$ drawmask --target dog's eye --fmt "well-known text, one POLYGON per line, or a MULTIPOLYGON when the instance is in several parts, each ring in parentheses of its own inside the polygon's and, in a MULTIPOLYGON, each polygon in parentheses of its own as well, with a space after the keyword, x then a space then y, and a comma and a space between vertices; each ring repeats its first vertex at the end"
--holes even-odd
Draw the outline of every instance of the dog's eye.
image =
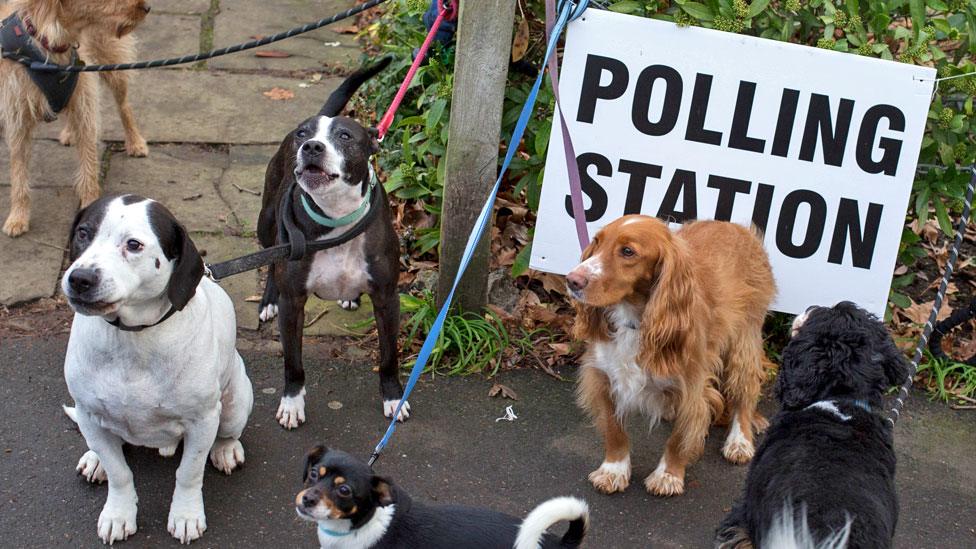
POLYGON ((621 250, 620 252, 623 257, 632 257, 637 254, 636 253, 633 249, 627 246, 624 246, 621 250))
POLYGON ((351 139, 352 135, 345 131, 343 131, 339 133, 339 138, 343 140, 347 140, 351 139))
POLYGON ((318 473, 317 469, 314 468, 309 471, 308 476, 309 480, 314 481, 318 479, 318 473))
POLYGON ((88 229, 83 227, 79 227, 76 231, 76 238, 83 241, 89 239, 90 235, 88 229))
POLYGON ((342 497, 351 497, 352 493, 352 489, 346 484, 342 484, 337 488, 338 494, 342 497))
POLYGON ((300 129, 296 134, 297 137, 300 138, 305 138, 307 135, 307 131, 303 129, 300 129))
POLYGON ((142 243, 137 240, 133 239, 129 239, 126 243, 126 247, 128 251, 133 252, 137 252, 141 251, 144 247, 142 243))

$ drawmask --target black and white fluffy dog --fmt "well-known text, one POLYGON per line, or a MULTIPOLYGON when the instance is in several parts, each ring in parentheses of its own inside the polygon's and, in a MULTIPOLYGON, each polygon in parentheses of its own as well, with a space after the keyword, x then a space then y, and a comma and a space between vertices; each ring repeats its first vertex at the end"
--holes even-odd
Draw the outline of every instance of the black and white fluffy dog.
MULTIPOLYGON (((397 337, 399 329, 399 299, 397 289, 399 273, 399 243, 394 230, 386 193, 376 181, 369 158, 379 150, 375 130, 368 130, 353 119, 338 115, 360 85, 387 66, 391 58, 384 59, 349 76, 329 98, 318 114, 304 121, 286 136, 268 165, 258 227, 259 240, 264 247, 285 243, 289 233, 284 227, 289 222, 295 235, 308 241, 339 236, 352 228, 361 214, 373 216, 364 232, 347 243, 310 254, 298 260, 278 262, 271 270, 261 304, 260 319, 266 321, 278 315, 284 358, 285 387, 276 416, 282 427, 293 429, 305 421, 305 375, 302 360, 302 340, 305 304, 309 295, 314 294, 323 299, 338 300, 344 308, 357 308, 361 294, 367 293, 372 300, 380 344, 379 375, 384 414, 391 418, 404 392, 398 376, 397 337), (369 214, 365 212, 370 208, 379 210, 369 214)), ((405 402, 397 419, 402 421, 409 417, 409 404, 405 402)))
POLYGON ((183 543, 199 538, 207 528, 201 487, 208 454, 214 466, 228 474, 244 461, 244 450, 239 440, 252 408, 252 388, 236 346, 236 316, 228 294, 204 275, 204 264, 186 230, 162 204, 138 196, 127 195, 99 199, 78 213, 71 232, 70 265, 63 278, 61 287, 75 313, 65 359, 64 374, 76 407, 64 410, 78 425, 88 447, 76 469, 90 481, 108 481, 108 497, 98 519, 98 536, 108 544, 136 533, 137 498, 133 477, 123 454, 123 443, 156 448, 162 456, 172 456, 182 440, 183 448, 168 518, 168 531, 183 543))
POLYGON ((786 348, 774 390, 783 409, 775 416, 751 464, 743 495, 717 530, 716 548, 758 548, 829 547, 890 548, 899 512, 894 482, 896 458, 893 448, 892 430, 882 413, 882 395, 889 387, 903 383, 908 374, 906 361, 879 320, 851 302, 843 302, 833 307, 815 307, 794 319, 792 339, 786 348))
POLYGON ((516 517, 481 508, 453 505, 432 505, 412 500, 404 490, 385 478, 376 475, 367 464, 344 452, 317 446, 307 454, 303 475, 305 488, 297 494, 295 499, 296 511, 301 518, 318 523, 318 538, 322 548, 339 549, 513 549, 564 548, 578 547, 587 531, 589 518, 588 507, 582 500, 569 497, 554 498, 539 505, 522 521, 516 517), (568 531, 560 538, 546 532, 551 525, 563 520, 571 522, 568 531))

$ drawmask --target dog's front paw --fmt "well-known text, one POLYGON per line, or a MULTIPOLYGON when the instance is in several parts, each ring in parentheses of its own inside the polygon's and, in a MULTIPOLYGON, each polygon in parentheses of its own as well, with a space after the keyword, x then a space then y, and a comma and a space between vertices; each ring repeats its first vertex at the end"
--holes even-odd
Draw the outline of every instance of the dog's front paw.
POLYGON ((88 482, 95 483, 101 483, 107 481, 107 476, 101 464, 98 456, 94 451, 88 450, 80 459, 76 467, 76 471, 85 478, 88 482))
POLYGON ((265 305, 260 309, 259 316, 259 320, 262 322, 266 322, 271 320, 277 316, 278 312, 278 308, 277 304, 270 303, 265 305))
POLYGON ((293 429, 305 422, 305 414, 304 410, 305 406, 304 397, 307 391, 303 388, 296 396, 283 396, 280 402, 279 407, 276 413, 276 418, 282 426, 287 429, 293 429))
POLYGON ((354 311, 359 309, 361 305, 361 298, 357 298, 354 300, 338 300, 337 303, 343 310, 350 311, 354 311))
POLYGON ((244 450, 242 445, 239 440, 235 439, 218 438, 210 452, 210 458, 213 465, 219 470, 229 475, 236 468, 244 463, 245 459, 244 450))
POLYGON ((3 233, 11 237, 16 237, 26 233, 29 229, 29 216, 16 215, 12 212, 8 217, 2 229, 3 233))
MULTIPOLYGON (((383 402, 384 416, 388 418, 392 418, 400 402, 400 398, 395 400, 386 400, 383 402)), ((405 401, 396 419, 400 422, 403 422, 410 417, 410 405, 408 401, 405 401)))
POLYGON ((134 494, 119 498, 111 498, 112 494, 100 513, 97 524, 99 538, 105 543, 110 545, 117 541, 124 540, 137 531, 136 517, 137 513, 137 499, 134 494))
POLYGON ((659 496, 669 496, 684 494, 684 479, 674 475, 659 467, 645 479, 645 487, 649 493, 659 496))
POLYGON ((125 149, 128 156, 133 157, 145 157, 149 155, 148 146, 146 141, 143 137, 139 136, 131 141, 126 140, 125 149))
POLYGON ((588 478, 592 485, 599 491, 606 494, 611 494, 617 492, 623 492, 629 485, 631 470, 629 458, 625 460, 613 462, 603 462, 599 468, 589 474, 588 478))
POLYGON ((170 509, 167 526, 171 535, 182 543, 187 544, 201 537, 207 528, 202 492, 199 488, 192 490, 182 490, 177 487, 170 509))
POLYGON ((737 417, 733 422, 722 449, 722 453, 726 460, 735 464, 744 464, 751 460, 755 453, 755 449, 752 442, 741 429, 739 420, 737 417))

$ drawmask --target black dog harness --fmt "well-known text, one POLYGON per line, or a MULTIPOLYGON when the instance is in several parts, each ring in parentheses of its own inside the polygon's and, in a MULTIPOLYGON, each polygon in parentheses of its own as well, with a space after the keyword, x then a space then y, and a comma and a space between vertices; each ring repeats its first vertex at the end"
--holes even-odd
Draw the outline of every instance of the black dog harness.
MULTIPOLYGON (((31 79, 44 95, 52 111, 56 114, 62 111, 67 105, 77 85, 79 73, 75 72, 60 72, 36 70, 28 66, 24 66, 31 79)), ((18 14, 14 13, 0 23, 0 49, 11 52, 22 57, 44 64, 48 63, 48 57, 41 49, 36 46, 31 38, 33 25, 25 25, 18 14)), ((71 54, 70 65, 83 65, 78 56, 76 48, 70 48, 71 54)), ((41 37, 42 43, 47 42, 41 37)))

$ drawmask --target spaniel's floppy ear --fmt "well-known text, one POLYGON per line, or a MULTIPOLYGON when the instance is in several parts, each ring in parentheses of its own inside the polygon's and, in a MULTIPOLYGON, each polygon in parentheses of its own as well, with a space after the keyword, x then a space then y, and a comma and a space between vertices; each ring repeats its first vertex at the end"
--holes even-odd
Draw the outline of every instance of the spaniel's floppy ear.
POLYGON ((689 253, 683 241, 672 238, 662 243, 662 251, 655 266, 656 278, 642 316, 640 329, 641 346, 638 360, 643 365, 649 365, 654 376, 671 377, 674 373, 674 369, 691 359, 697 337, 693 332, 702 319, 696 318, 699 289, 692 271, 689 253))
POLYGON ((909 375, 909 368, 904 355, 897 347, 889 333, 882 323, 878 320, 878 325, 880 332, 881 342, 878 350, 886 378, 890 386, 898 386, 904 383, 907 379, 909 375))
POLYGON ((204 273, 203 260, 184 227, 174 219, 174 231, 175 245, 178 255, 167 288, 167 295, 173 307, 177 310, 182 310, 194 295, 197 287, 204 273))
POLYGON ((373 498, 379 506, 386 506, 394 503, 392 484, 386 479, 382 477, 374 475, 371 479, 373 498))
POLYGON ((307 481, 312 467, 329 451, 324 445, 317 445, 308 451, 305 458, 303 469, 303 476, 302 478, 303 482, 307 481))
POLYGON ((816 354, 808 346, 797 343, 791 342, 784 351, 782 362, 776 377, 774 388, 774 395, 784 409, 795 410, 804 407, 818 400, 822 390, 817 369, 817 361, 816 354))

